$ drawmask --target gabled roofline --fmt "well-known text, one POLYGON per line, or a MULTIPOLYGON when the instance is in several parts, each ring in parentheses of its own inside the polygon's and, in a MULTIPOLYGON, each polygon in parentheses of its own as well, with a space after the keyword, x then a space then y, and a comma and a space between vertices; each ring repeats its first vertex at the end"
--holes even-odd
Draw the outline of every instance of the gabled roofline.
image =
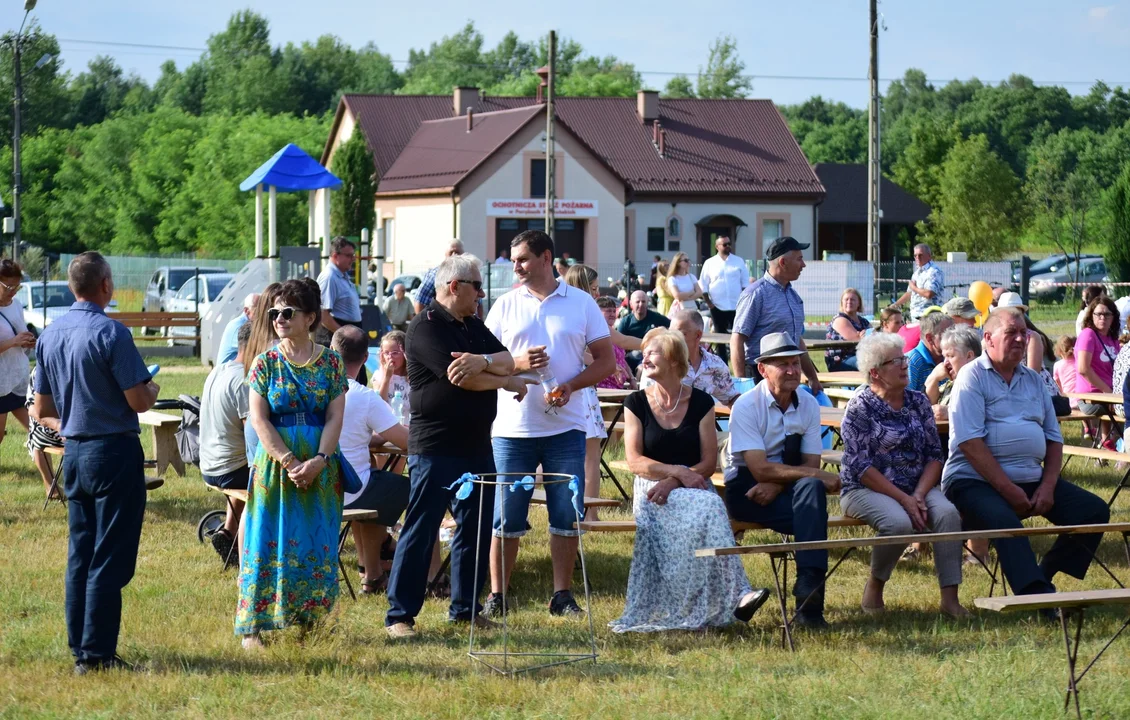
MULTIPOLYGON (((336 109, 334 118, 330 128, 325 146, 319 160, 320 164, 326 166, 332 153, 334 143, 345 112, 348 108, 346 100, 347 95, 343 94, 336 109)), ((355 130, 360 130, 359 123, 355 130)))

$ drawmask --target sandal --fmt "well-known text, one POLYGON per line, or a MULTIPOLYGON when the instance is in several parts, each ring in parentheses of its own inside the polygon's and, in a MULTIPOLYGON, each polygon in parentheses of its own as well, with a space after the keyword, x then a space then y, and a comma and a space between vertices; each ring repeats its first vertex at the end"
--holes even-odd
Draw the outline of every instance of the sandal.
POLYGON ((386 591, 389 577, 387 572, 373 580, 362 580, 361 585, 361 595, 373 595, 380 594, 386 591))

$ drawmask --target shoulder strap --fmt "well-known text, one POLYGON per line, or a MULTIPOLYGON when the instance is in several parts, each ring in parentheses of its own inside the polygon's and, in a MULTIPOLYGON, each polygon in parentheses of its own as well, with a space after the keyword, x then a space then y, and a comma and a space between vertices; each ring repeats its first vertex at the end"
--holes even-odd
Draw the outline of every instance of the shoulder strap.
POLYGON ((2 316, 12 330, 15 337, 21 333, 17 330, 11 320, 7 316, 7 315, 0 311, 0 318, 2 316))

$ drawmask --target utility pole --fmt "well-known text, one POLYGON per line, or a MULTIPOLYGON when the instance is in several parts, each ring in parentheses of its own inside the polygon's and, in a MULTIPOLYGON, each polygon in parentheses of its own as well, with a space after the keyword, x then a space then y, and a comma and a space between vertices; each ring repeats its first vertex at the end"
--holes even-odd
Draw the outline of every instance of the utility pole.
POLYGON ((545 230, 552 240, 555 235, 555 219, 554 206, 556 197, 555 178, 555 137, 554 133, 555 119, 554 99, 555 95, 555 72, 556 34, 554 30, 550 30, 548 41, 548 69, 546 95, 546 113, 547 117, 546 138, 546 197, 545 230))
POLYGON ((870 97, 869 102, 868 181, 868 262, 873 265, 875 294, 878 295, 878 285, 881 253, 880 240, 880 186, 881 176, 880 153, 880 104, 878 62, 878 44, 879 22, 877 7, 878 0, 869 0, 870 59, 868 76, 870 97))
POLYGON ((21 60, 22 26, 21 31, 16 37, 13 43, 14 80, 13 119, 13 193, 12 197, 13 211, 13 235, 12 258, 14 262, 18 262, 21 237, 21 201, 22 179, 21 144, 21 113, 22 79, 21 60))

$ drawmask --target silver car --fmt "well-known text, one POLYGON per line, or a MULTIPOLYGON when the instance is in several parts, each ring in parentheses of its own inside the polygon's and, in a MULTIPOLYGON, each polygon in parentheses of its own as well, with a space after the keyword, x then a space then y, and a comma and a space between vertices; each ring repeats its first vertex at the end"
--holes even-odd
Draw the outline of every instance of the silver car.
POLYGON ((1081 259, 1062 267, 1056 271, 1032 276, 1029 285, 1031 297, 1043 300, 1062 300, 1066 293, 1066 288, 1058 285, 1069 283, 1079 283, 1084 285, 1104 283, 1108 272, 1105 261, 1102 257, 1095 257, 1081 259))

